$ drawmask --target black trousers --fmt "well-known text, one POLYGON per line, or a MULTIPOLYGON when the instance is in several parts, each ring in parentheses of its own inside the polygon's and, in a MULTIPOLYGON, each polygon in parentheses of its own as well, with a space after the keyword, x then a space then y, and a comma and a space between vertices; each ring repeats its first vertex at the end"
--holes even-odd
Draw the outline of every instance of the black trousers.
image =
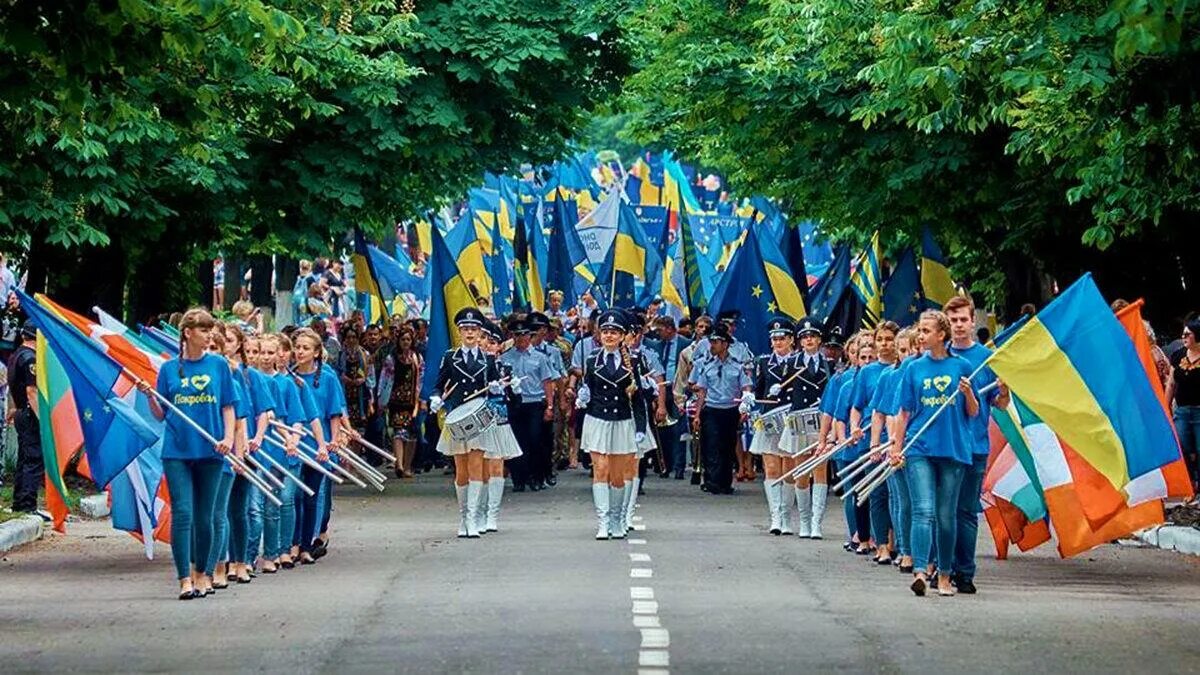
POLYGON ((544 480, 543 464, 549 461, 549 448, 544 446, 544 440, 542 436, 542 416, 545 403, 539 402, 517 404, 509 406, 509 423, 516 440, 522 451, 522 456, 507 461, 508 467, 513 479, 514 485, 528 486, 544 480))
POLYGON ((702 457, 704 464, 704 484, 710 491, 715 493, 726 492, 732 488, 733 476, 733 467, 736 461, 736 447, 740 415, 736 407, 724 409, 714 408, 706 406, 702 409, 700 418, 701 432, 702 457))
POLYGON ((14 426, 17 434, 18 446, 14 476, 13 499, 13 510, 21 512, 36 512, 38 504, 38 491, 44 480, 43 460, 38 421, 30 408, 15 411, 14 426))

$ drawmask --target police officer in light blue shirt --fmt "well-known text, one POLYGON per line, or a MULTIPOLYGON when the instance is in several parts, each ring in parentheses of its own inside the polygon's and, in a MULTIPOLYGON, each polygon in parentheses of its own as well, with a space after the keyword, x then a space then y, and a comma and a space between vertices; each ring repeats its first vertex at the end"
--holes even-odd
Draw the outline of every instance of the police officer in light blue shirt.
POLYGON ((732 473, 741 414, 748 411, 753 402, 752 381, 742 364, 737 362, 729 352, 732 339, 728 325, 718 324, 710 337, 711 355, 693 369, 698 396, 702 450, 704 461, 704 483, 701 489, 713 494, 733 494, 732 473))
POLYGON ((541 490, 544 486, 545 476, 543 467, 550 450, 542 444, 541 427, 546 414, 552 411, 552 388, 555 375, 544 354, 534 349, 531 343, 531 328, 527 320, 518 319, 509 326, 513 336, 513 347, 499 356, 499 362, 520 380, 516 393, 520 396, 520 402, 512 405, 509 414, 510 427, 522 451, 522 456, 511 460, 509 468, 514 480, 514 491, 522 492, 527 488, 533 491, 541 490))
MULTIPOLYGON (((566 377, 566 370, 563 364, 563 352, 555 345, 547 342, 546 338, 551 325, 549 319, 544 313, 534 311, 530 313, 526 319, 530 331, 532 348, 544 356, 553 374, 550 391, 545 399, 552 404, 556 399, 555 392, 560 381, 566 377)), ((553 451, 554 445, 553 422, 553 409, 552 405, 547 408, 547 412, 539 428, 541 436, 541 446, 545 448, 544 457, 539 457, 538 461, 544 461, 544 466, 533 469, 535 477, 540 475, 543 486, 552 487, 557 483, 553 468, 553 451)))
MULTIPOLYGON (((753 354, 746 343, 738 341, 733 337, 736 329, 737 322, 740 317, 740 310, 727 310, 718 314, 718 326, 722 325, 726 327, 730 342, 729 343, 728 353, 733 360, 741 365, 748 373, 753 363, 753 354)), ((695 345, 692 356, 693 363, 696 367, 711 357, 711 335, 699 340, 695 345)), ((690 383, 695 383, 695 367, 689 379, 690 383)))

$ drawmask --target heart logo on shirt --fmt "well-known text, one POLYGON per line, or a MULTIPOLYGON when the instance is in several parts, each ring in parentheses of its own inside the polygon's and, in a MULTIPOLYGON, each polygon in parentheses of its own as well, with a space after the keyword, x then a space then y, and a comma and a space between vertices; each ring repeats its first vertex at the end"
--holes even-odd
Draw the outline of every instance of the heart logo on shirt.
POLYGON ((944 375, 933 378, 932 381, 933 385, 937 388, 939 392, 943 392, 951 385, 951 377, 947 375, 944 375))
POLYGON ((202 391, 206 388, 211 381, 211 377, 206 374, 202 375, 195 375, 190 378, 190 384, 196 389, 202 391))

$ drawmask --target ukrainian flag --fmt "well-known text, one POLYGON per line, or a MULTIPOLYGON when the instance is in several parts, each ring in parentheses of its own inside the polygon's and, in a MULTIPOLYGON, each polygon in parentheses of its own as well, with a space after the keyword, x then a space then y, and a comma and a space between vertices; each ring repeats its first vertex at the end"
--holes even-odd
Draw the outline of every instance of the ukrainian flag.
POLYGON ((864 327, 873 328, 879 321, 883 311, 882 272, 880 262, 881 256, 879 240, 880 234, 877 230, 872 237, 869 247, 858 257, 855 270, 851 276, 851 286, 864 305, 863 320, 864 327))
POLYGON ((794 280, 780 268, 778 261, 772 262, 764 258, 759 236, 750 236, 734 255, 729 266, 713 293, 709 309, 714 316, 723 311, 736 309, 741 312, 741 322, 737 335, 738 340, 745 341, 753 353, 767 353, 770 349, 767 322, 783 314, 795 320, 805 316, 804 307, 794 280))
POLYGON ((434 392, 438 377, 438 364, 444 352, 457 346, 460 341, 454 321, 455 315, 463 308, 476 306, 475 300, 461 275, 446 243, 437 227, 432 229, 432 252, 425 272, 430 279, 429 318, 428 339, 426 353, 428 363, 422 380, 421 399, 428 399, 434 392))
POLYGON ((354 253, 350 256, 355 275, 354 281, 358 308, 363 311, 368 325, 380 323, 384 315, 384 299, 366 241, 361 229, 355 227, 354 234, 354 253))
POLYGON ((930 229, 927 227, 923 229, 922 237, 921 285, 927 302, 925 306, 940 309, 946 302, 957 294, 957 290, 949 272, 942 252, 935 242, 930 229))
POLYGON ((1085 275, 1011 336, 986 362, 996 374, 1063 442, 1081 456, 1119 491, 1132 480, 1169 464, 1181 455, 1172 422, 1156 394, 1130 337, 1108 307, 1089 274, 1085 275))
POLYGON ((480 297, 490 298, 492 294, 492 285, 491 276, 487 268, 484 244, 479 240, 475 212, 469 208, 445 237, 444 243, 456 264, 458 271, 469 285, 473 285, 480 297))

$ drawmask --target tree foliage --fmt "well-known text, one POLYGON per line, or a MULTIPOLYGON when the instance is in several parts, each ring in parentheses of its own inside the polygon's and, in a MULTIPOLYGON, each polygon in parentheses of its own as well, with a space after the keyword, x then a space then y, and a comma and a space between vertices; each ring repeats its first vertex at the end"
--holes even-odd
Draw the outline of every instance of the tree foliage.
MULTIPOLYGON (((837 237, 864 240, 877 228, 901 245, 928 223, 950 246, 956 271, 993 300, 1026 301, 1040 272, 1068 277, 1091 265, 1121 263, 1102 251, 1131 251, 1151 238, 1159 242, 1182 240, 1200 208, 1200 101, 1197 97, 1197 17, 1187 0, 1101 0, 1047 3, 1039 0, 818 0, 678 1, 650 0, 627 23, 637 41, 638 72, 628 82, 624 107, 636 114, 630 130, 638 140, 664 142, 727 174, 735 186, 780 198, 797 212, 820 218, 837 237)), ((1159 246, 1158 267, 1172 273, 1178 289, 1181 265, 1197 281, 1194 261, 1180 261, 1159 246)))
POLYGON ((540 0, 521 3, 473 0, 69 0, 9 3, 0 9, 0 137, 7 160, 0 163, 0 245, 32 249, 34 261, 62 287, 94 281, 97 264, 119 281, 110 298, 165 283, 182 295, 140 303, 152 305, 193 300, 199 285, 179 282, 180 274, 220 249, 245 254, 287 253, 299 255, 325 251, 354 224, 379 229, 461 192, 485 171, 555 157, 593 100, 603 99, 625 73, 625 60, 617 47, 615 18, 599 3, 540 0), (123 289, 125 273, 134 269, 138 280, 123 289))

